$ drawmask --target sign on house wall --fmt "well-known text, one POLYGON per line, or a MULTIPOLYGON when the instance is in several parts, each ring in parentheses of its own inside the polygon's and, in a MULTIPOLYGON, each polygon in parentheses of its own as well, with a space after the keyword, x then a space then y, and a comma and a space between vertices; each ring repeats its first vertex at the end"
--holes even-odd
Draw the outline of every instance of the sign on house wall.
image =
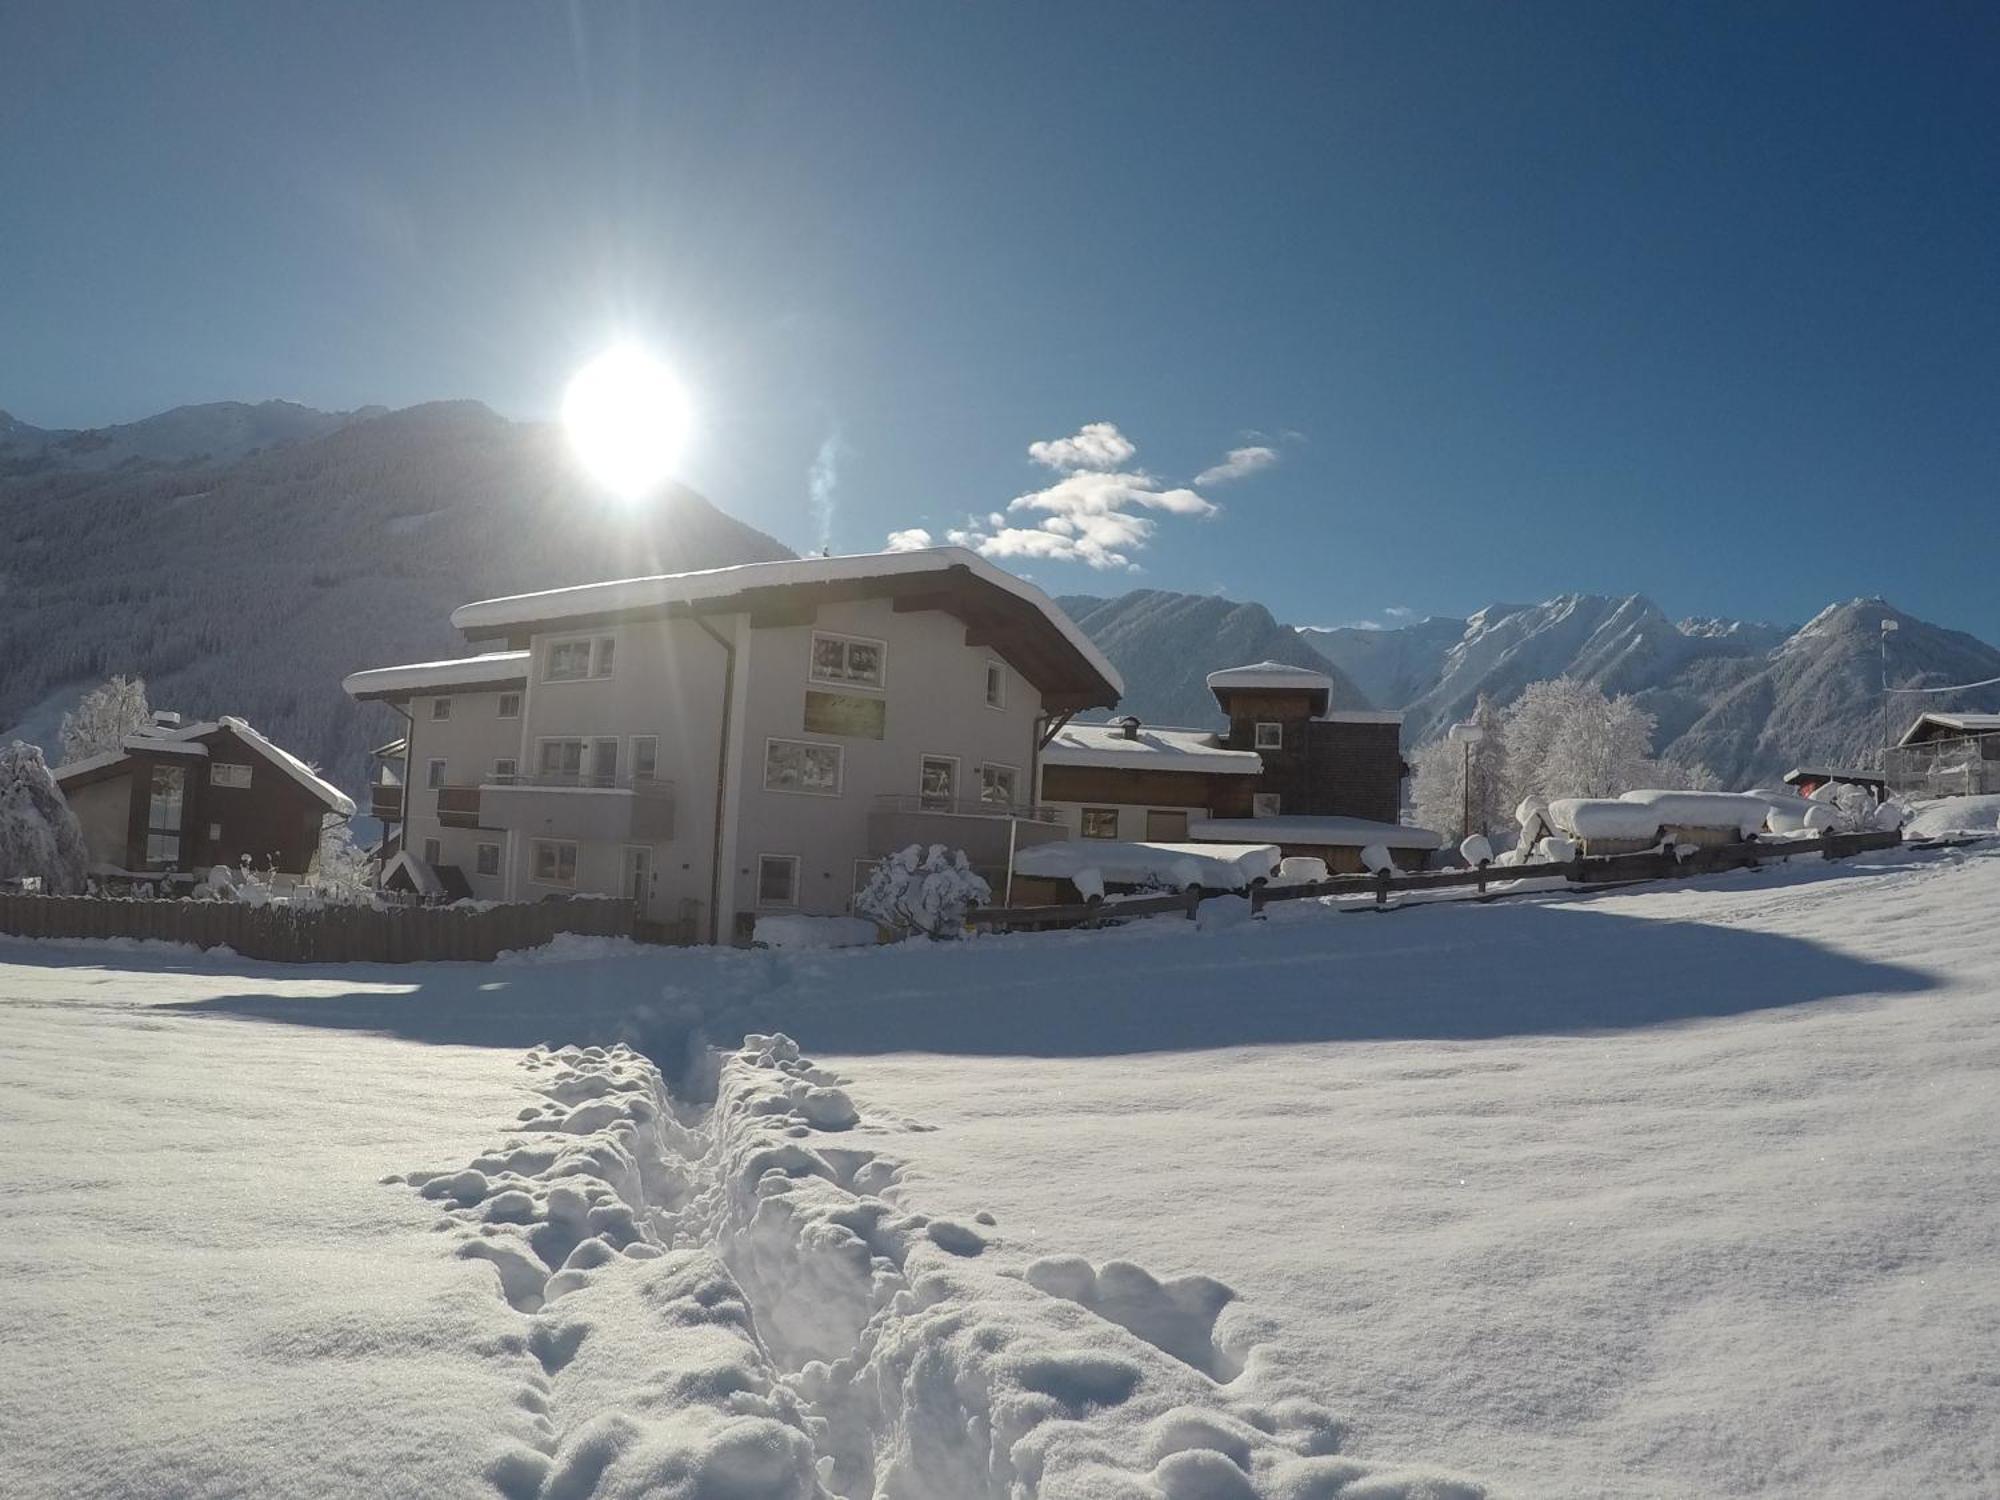
POLYGON ((881 698, 810 690, 805 693, 804 728, 805 732, 882 740, 885 736, 885 700, 881 698))

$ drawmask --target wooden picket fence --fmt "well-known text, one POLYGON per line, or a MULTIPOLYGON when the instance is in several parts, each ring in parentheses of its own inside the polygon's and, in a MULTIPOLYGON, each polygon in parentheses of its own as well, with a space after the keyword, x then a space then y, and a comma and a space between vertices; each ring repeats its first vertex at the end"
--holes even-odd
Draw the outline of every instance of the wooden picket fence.
MULTIPOLYGON (((1324 881, 1282 886, 1253 886, 1247 893, 1253 915, 1272 902, 1344 896, 1373 896, 1376 908, 1388 909, 1392 895, 1473 886, 1479 899, 1537 892, 1514 883, 1555 878, 1586 887, 1695 876, 1751 866, 1770 860, 1817 855, 1832 860, 1901 845, 1900 832, 1872 832, 1822 835, 1813 839, 1730 843, 1681 853, 1656 850, 1519 865, 1339 876, 1324 881)), ((1196 918, 1202 899, 1225 893, 1192 887, 1185 891, 1157 896, 1040 906, 979 908, 967 913, 967 925, 988 930, 1051 929, 1169 914, 1196 918)))
POLYGON ((204 949, 225 946, 248 958, 290 963, 489 961, 504 951, 544 946, 560 933, 630 937, 634 932, 635 904, 622 899, 568 898, 480 907, 360 907, 285 905, 254 906, 236 901, 157 900, 111 897, 0 894, 0 933, 27 938, 132 938, 189 944, 204 949))

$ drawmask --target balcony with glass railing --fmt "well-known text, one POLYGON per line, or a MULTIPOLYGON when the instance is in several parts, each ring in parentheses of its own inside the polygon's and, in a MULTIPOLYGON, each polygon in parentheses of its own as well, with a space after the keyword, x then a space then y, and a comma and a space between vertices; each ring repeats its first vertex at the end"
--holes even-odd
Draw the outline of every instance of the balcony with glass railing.
POLYGON ((673 781, 630 773, 602 775, 586 772, 544 771, 495 775, 477 787, 479 826, 527 833, 534 836, 592 841, 651 842, 673 838, 676 800, 673 781))

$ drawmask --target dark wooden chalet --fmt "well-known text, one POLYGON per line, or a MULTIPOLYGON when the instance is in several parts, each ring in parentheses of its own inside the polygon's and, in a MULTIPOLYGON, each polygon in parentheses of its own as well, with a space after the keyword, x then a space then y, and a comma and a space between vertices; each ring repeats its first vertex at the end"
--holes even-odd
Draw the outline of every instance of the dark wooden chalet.
POLYGON ((316 852, 327 816, 351 817, 355 804, 299 760, 235 717, 183 726, 164 714, 153 725, 124 739, 120 749, 57 768, 54 776, 82 828, 95 875, 149 880, 203 870, 218 864, 237 865, 247 856, 256 868, 303 875, 316 852))

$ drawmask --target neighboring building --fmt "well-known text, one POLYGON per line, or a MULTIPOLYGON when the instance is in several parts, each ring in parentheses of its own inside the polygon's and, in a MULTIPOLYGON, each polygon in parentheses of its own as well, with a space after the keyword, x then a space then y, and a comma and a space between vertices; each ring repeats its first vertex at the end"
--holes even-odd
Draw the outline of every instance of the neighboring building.
POLYGON ((1042 744, 1076 711, 1114 705, 1123 685, 1107 660, 1044 593, 963 548, 913 552, 786 561, 596 584, 464 605, 451 618, 469 641, 492 649, 467 659, 356 672, 344 684, 356 700, 388 702, 406 718, 395 784, 377 782, 376 806, 397 818, 399 849, 437 874, 448 867, 480 898, 521 900, 564 891, 630 895, 645 921, 692 940, 740 937, 760 911, 842 914, 870 861, 912 842, 960 847, 998 885, 1012 847, 1064 835, 1032 802, 1042 744))
POLYGON ((1896 746, 1884 754, 1884 772, 1891 790, 1900 793, 1935 796, 2000 793, 2000 713, 1923 712, 1913 721, 1896 746))
POLYGON ((1044 756, 1040 796, 1078 838, 1173 843, 1189 840, 1243 844, 1275 843, 1285 854, 1323 858, 1332 872, 1359 871, 1361 848, 1382 843, 1405 865, 1417 866, 1442 843, 1437 834, 1398 823, 1406 765, 1400 752, 1400 713, 1329 710, 1332 681, 1325 673, 1280 663, 1265 662, 1213 672, 1206 680, 1229 724, 1223 731, 1146 726, 1130 716, 1107 724, 1070 724, 1059 731, 1044 756))
POLYGON ((95 876, 155 881, 172 874, 190 875, 218 864, 237 866, 246 856, 256 868, 303 875, 318 849, 325 818, 352 816, 356 805, 302 762, 235 717, 182 726, 177 715, 160 714, 154 724, 124 739, 120 749, 56 768, 55 778, 82 828, 95 876))

